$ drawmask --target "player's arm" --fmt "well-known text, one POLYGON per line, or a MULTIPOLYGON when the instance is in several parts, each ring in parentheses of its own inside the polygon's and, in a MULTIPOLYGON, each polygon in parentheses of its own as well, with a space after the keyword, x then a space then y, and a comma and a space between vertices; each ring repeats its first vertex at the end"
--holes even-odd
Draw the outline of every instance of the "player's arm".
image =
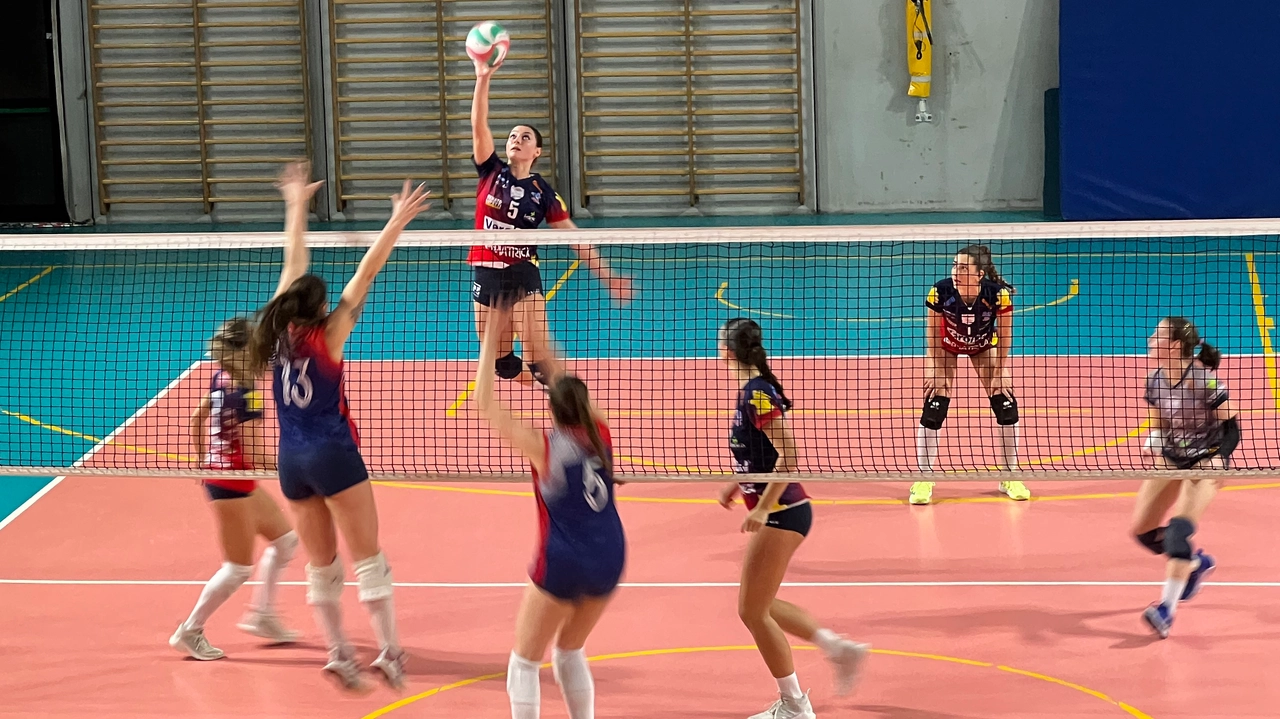
POLYGON ((276 185, 286 204, 284 262, 279 283, 273 297, 281 294, 295 281, 307 273, 309 266, 309 252, 305 240, 310 202, 316 191, 323 185, 323 181, 309 183, 311 165, 306 161, 287 164, 276 185))
MULTIPOLYGON (((1001 387, 1003 374, 1007 366, 1006 362, 1013 342, 1013 319, 1012 304, 1000 308, 997 314, 997 336, 999 340, 996 349, 996 363, 993 374, 993 380, 1001 387)), ((1001 290, 1001 298, 1002 304, 1008 301, 1007 290, 1001 290)))
POLYGON ((940 313, 929 307, 925 324, 926 340, 926 350, 924 362, 924 389, 926 399, 931 399, 936 391, 938 386, 937 373, 941 355, 940 327, 941 317, 940 313))
POLYGON ((482 343, 475 381, 473 398, 481 414, 502 439, 533 463, 541 475, 545 475, 547 458, 544 438, 540 431, 522 423, 494 397, 495 374, 493 369, 500 341, 500 328, 508 326, 510 309, 495 306, 492 310, 482 343))
POLYGON ((203 462, 207 450, 206 441, 206 425, 212 409, 212 400, 210 395, 206 394, 191 415, 189 422, 189 437, 196 454, 196 462, 203 462))
POLYGON ((339 303, 325 324, 325 339, 330 355, 336 360, 341 358, 343 347, 364 308, 371 285, 384 266, 398 239, 407 225, 421 212, 429 207, 427 199, 430 193, 425 187, 425 183, 412 190, 409 180, 405 180, 401 192, 392 196, 392 214, 386 225, 365 254, 353 277, 344 288, 339 303))
POLYGON ((775 469, 776 473, 795 472, 797 467, 797 448, 795 438, 784 416, 778 416, 761 428, 778 452, 779 456, 775 469))
POLYGON ((263 431, 263 419, 252 419, 243 423, 240 428, 242 441, 254 468, 269 471, 277 471, 277 453, 269 451, 263 431))
POLYGON ((498 67, 491 67, 486 63, 474 61, 476 79, 471 110, 471 125, 473 141, 473 159, 476 165, 480 165, 487 161, 495 152, 493 136, 488 120, 489 104, 490 82, 493 73, 498 67))
MULTIPOLYGON (((595 246, 586 244, 579 244, 570 246, 581 261, 593 275, 597 277, 615 299, 621 302, 626 302, 631 299, 633 292, 630 278, 614 273, 607 262, 595 246)), ((577 229, 571 218, 556 222, 549 223, 550 227, 557 229, 577 229)))

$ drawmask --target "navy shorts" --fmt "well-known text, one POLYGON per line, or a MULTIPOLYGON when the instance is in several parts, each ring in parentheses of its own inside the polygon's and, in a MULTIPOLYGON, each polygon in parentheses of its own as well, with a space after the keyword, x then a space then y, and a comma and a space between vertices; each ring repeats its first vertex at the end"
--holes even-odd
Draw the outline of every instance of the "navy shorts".
POLYGON ((494 300, 505 296, 513 303, 535 294, 541 294, 543 290, 539 267, 528 260, 503 268, 495 268, 480 266, 474 267, 474 278, 472 288, 472 298, 474 302, 489 307, 493 306, 494 300))
POLYGON ((285 497, 291 500, 303 500, 315 496, 327 497, 335 495, 368 479, 368 471, 357 448, 338 445, 318 445, 304 448, 281 448, 278 459, 278 471, 281 489, 285 497))
POLYGON ((208 482, 203 482, 203 485, 210 500, 214 501, 232 499, 240 499, 249 497, 251 493, 226 488, 212 484, 208 482))
POLYGON ((812 525, 813 517, 811 503, 805 502, 770 514, 767 516, 766 526, 778 529, 793 531, 807 537, 812 525))
POLYGON ((615 551, 596 554, 589 558, 576 553, 548 551, 539 566, 535 566, 530 577, 537 586, 559 600, 572 602, 584 599, 605 597, 613 592, 620 581, 625 563, 625 550, 620 547, 615 551))

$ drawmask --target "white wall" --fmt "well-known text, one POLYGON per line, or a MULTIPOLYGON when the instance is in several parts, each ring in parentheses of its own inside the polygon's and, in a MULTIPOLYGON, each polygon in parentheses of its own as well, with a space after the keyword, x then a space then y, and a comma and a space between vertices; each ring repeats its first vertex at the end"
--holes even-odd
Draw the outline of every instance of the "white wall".
POLYGON ((819 209, 824 212, 991 210, 1041 207, 1043 172, 1043 92, 1058 83, 1058 0, 933 0, 934 43, 932 96, 929 101, 933 124, 917 124, 914 120, 916 100, 907 96, 906 23, 905 0, 814 0, 815 40, 814 56, 819 209))

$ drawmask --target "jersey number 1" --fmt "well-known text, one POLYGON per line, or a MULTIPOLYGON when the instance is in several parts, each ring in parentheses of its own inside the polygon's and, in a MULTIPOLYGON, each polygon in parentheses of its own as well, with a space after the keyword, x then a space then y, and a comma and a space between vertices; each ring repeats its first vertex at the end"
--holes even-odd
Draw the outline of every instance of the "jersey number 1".
POLYGON ((598 465, 599 460, 591 458, 583 462, 583 475, 584 497, 589 506, 596 512, 601 512, 608 506, 609 496, 609 490, 604 480, 598 473, 603 465, 598 465))
POLYGON ((310 357, 285 363, 282 368, 281 373, 283 402, 287 406, 295 406, 301 409, 308 408, 313 396, 313 384, 307 373, 309 367, 310 357), (292 373, 296 369, 296 376, 292 373))

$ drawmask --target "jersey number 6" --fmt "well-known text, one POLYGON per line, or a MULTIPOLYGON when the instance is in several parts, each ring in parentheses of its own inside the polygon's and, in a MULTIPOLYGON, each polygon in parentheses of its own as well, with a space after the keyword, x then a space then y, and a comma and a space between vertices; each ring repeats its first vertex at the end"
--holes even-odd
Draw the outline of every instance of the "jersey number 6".
POLYGON ((583 474, 584 496, 589 506, 596 512, 601 512, 607 507, 609 499, 609 489, 598 473, 602 466, 597 459, 591 458, 583 462, 583 474))
POLYGON ((282 368, 281 375, 283 400, 286 406, 295 406, 301 409, 308 408, 313 396, 313 384, 307 373, 309 367, 310 357, 285 363, 282 368), (296 369, 296 376, 292 373, 296 369))

